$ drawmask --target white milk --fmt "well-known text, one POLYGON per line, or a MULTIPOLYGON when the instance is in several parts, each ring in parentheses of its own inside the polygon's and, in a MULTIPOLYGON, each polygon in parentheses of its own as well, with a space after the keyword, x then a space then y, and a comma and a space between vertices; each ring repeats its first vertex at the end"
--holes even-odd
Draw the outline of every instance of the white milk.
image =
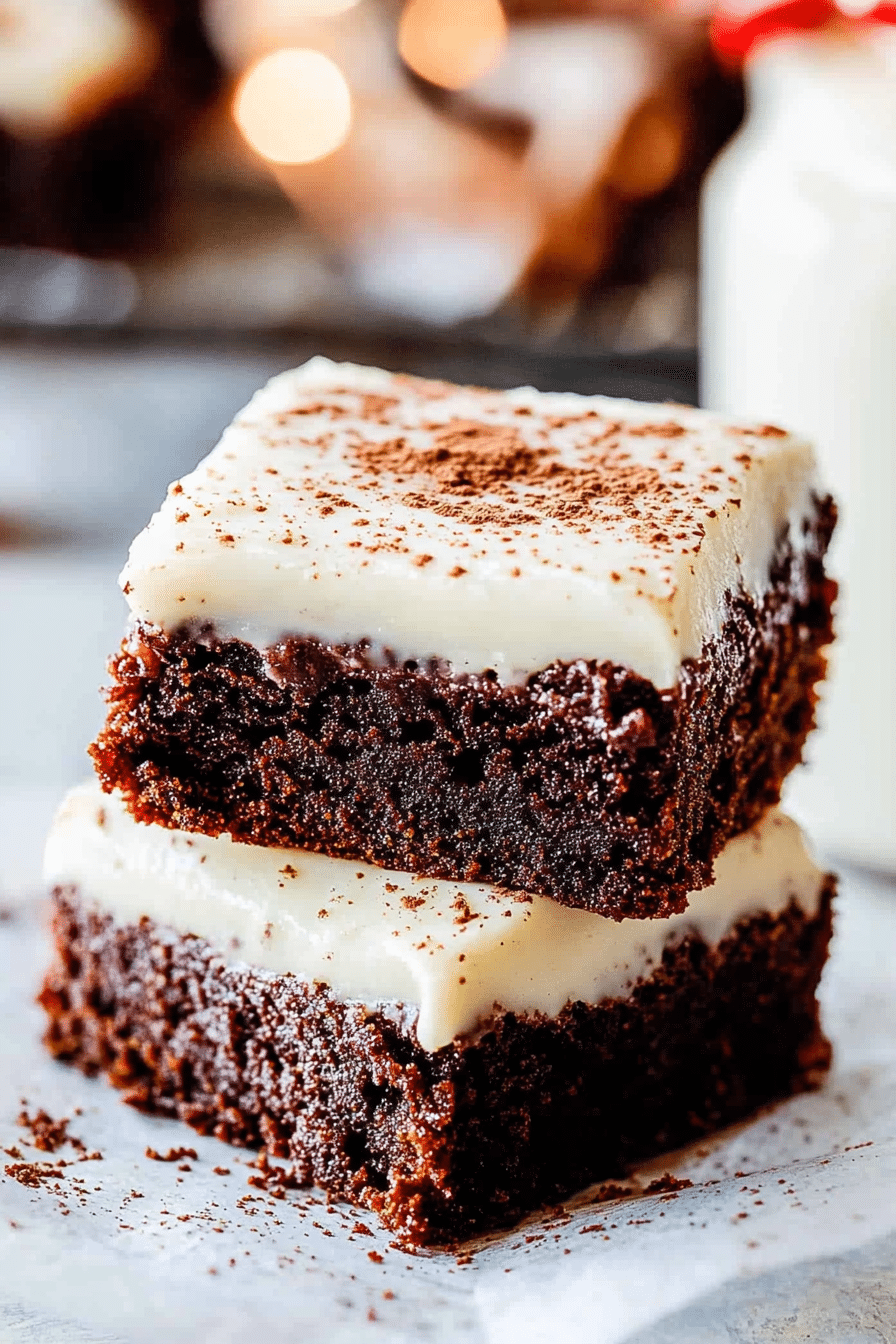
POLYGON ((813 32, 759 46, 747 60, 750 114, 744 128, 717 160, 705 183, 702 222, 702 394, 708 408, 765 418, 805 432, 815 438, 826 478, 842 509, 830 565, 843 584, 830 684, 822 711, 823 730, 809 745, 810 770, 796 773, 790 801, 820 842, 864 863, 896 869, 896 29, 877 28, 844 36, 813 32))

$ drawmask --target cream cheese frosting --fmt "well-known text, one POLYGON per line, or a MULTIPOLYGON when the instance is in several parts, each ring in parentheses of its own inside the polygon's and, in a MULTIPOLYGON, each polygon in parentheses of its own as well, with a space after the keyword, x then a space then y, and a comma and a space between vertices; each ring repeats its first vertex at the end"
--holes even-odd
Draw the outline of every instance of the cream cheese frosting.
POLYGON ((596 659, 625 665, 662 687, 674 685, 683 658, 696 656, 722 625, 730 592, 760 596, 769 586, 772 557, 785 534, 799 551, 817 487, 810 444, 772 427, 732 421, 693 409, 519 389, 505 393, 459 387, 318 359, 274 379, 256 395, 197 469, 169 488, 167 499, 134 543, 120 581, 134 618, 167 630, 196 620, 263 647, 286 635, 313 636, 331 644, 367 640, 404 658, 444 658, 457 673, 493 670, 505 682, 519 680, 557 660, 596 659))
POLYGON ((810 914, 817 910, 822 879, 796 824, 775 808, 753 830, 731 841, 717 860, 714 885, 691 895, 687 911, 665 919, 616 921, 543 898, 477 884, 433 880, 299 850, 271 849, 136 823, 118 798, 91 782, 72 790, 56 816, 45 850, 45 877, 54 885, 76 887, 82 898, 126 924, 145 916, 180 933, 204 937, 230 961, 326 983, 343 1000, 404 1005, 417 1010, 416 1033, 422 1048, 432 1052, 473 1029, 498 1006, 508 1011, 556 1015, 567 1003, 623 996, 660 961, 666 943, 694 931, 713 946, 741 919, 761 911, 779 912, 793 899, 810 914))

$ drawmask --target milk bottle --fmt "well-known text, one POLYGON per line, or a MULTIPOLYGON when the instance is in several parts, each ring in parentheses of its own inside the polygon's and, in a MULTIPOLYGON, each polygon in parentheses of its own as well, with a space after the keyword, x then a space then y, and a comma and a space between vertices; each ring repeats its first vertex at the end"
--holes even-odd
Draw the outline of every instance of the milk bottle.
POLYGON ((705 182, 701 219, 702 399, 712 409, 774 421, 812 436, 818 447, 824 480, 837 499, 842 513, 829 564, 841 584, 837 641, 819 717, 823 728, 808 744, 809 769, 796 772, 789 802, 820 843, 868 865, 896 870, 896 28, 843 18, 824 27, 758 41, 746 57, 749 111, 743 128, 718 159, 705 182))

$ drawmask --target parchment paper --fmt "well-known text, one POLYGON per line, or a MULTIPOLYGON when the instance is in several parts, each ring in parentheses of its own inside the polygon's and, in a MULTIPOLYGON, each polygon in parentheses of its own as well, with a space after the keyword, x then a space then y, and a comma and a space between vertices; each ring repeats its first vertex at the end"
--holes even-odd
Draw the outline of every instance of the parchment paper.
MULTIPOLYGON (((457 1257, 446 1253, 408 1256, 366 1213, 327 1204, 316 1192, 290 1192, 281 1201, 250 1185, 253 1155, 131 1111, 102 1080, 90 1081, 46 1058, 39 1045, 41 1014, 32 1001, 48 951, 34 875, 39 837, 57 793, 41 789, 5 796, 0 939, 0 1147, 19 1150, 23 1160, 71 1162, 33 1188, 6 1174, 0 1182, 0 1339, 20 1341, 221 1341, 226 1344, 364 1340, 592 1344, 696 1338, 696 1325, 650 1332, 655 1323, 727 1284, 729 1309, 741 1312, 725 1339, 808 1338, 806 1331, 753 1334, 752 1300, 741 1282, 765 1283, 774 1267, 803 1265, 785 1278, 794 1322, 818 1277, 849 1274, 849 1248, 874 1247, 873 1313, 830 1341, 896 1339, 896 1113, 896 889, 854 874, 843 880, 834 950, 823 986, 825 1021, 835 1047, 835 1065, 825 1089, 771 1109, 753 1121, 639 1172, 641 1187, 666 1170, 695 1182, 691 1189, 600 1204, 578 1200, 457 1257), (24 1100, 30 1114, 42 1107, 54 1118, 70 1116, 70 1132, 103 1158, 86 1160, 75 1148, 39 1153, 16 1121, 24 1100), (158 1162, 144 1156, 147 1146, 164 1153, 176 1146, 195 1148, 197 1160, 158 1162)), ((16 1159, 0 1153, 0 1171, 16 1159)))

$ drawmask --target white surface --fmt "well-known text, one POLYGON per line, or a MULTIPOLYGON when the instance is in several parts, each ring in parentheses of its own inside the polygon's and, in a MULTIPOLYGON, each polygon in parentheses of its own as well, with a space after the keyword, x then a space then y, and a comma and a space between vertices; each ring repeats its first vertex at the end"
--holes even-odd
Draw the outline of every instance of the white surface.
POLYGON ((790 803, 828 842, 858 859, 896 870, 896 698, 893 678, 896 644, 896 232, 896 32, 860 29, 850 37, 812 34, 758 48, 749 65, 751 113, 746 127, 723 153, 705 183, 703 207, 703 400, 716 411, 763 415, 809 435, 818 445, 823 473, 842 509, 831 555, 831 570, 844 581, 831 676, 822 711, 823 732, 810 748, 814 769, 795 780, 790 803))
POLYGON ((716 861, 714 885, 691 895, 687 912, 664 919, 616 921, 549 900, 480 884, 437 881, 298 849, 271 849, 136 823, 119 800, 91 781, 71 791, 58 813, 46 845, 44 871, 48 885, 76 886, 81 896, 126 925, 147 916, 162 926, 209 939, 226 961, 325 982, 340 998, 370 1004, 392 1001, 417 1010, 416 1033, 422 1048, 432 1052, 472 1029, 498 1005, 509 1011, 557 1014, 567 1003, 623 996, 660 961, 665 943, 695 930, 710 947, 717 944, 740 919, 760 911, 778 912, 794 899, 811 914, 817 910, 821 877, 794 822, 774 810, 753 831, 732 840, 716 861))
POLYGON ((696 655, 723 624, 727 594, 743 588, 756 596, 768 587, 770 560, 784 530, 799 551, 816 481, 812 451, 803 439, 762 433, 756 422, 725 422, 700 411, 521 389, 499 394, 407 381, 379 370, 316 359, 271 381, 238 417, 209 457, 175 486, 133 546, 121 582, 134 616, 168 630, 193 618, 264 646, 289 633, 343 643, 367 638, 405 658, 446 657, 462 673, 492 669, 507 682, 562 660, 605 659, 626 665, 663 687, 675 684, 682 658, 696 655), (366 472, 352 456, 359 445, 402 440, 421 454, 439 451, 438 430, 467 431, 486 427, 543 456, 558 468, 576 472, 591 491, 586 514, 564 519, 544 503, 552 483, 509 478, 449 501, 437 479, 425 472, 366 472), (455 515, 460 505, 501 510, 506 524, 455 515))
MULTIPOLYGON (((15 898, 15 915, 0 926, 0 1147, 18 1145, 27 1159, 42 1160, 15 1123, 21 1098, 57 1117, 74 1114, 71 1131, 104 1158, 64 1168, 57 1185, 30 1189, 5 1176, 0 1183, 0 1338, 51 1344, 97 1341, 213 1340, 233 1344, 382 1340, 512 1344, 617 1344, 634 1336, 649 1344, 652 1324, 714 1290, 713 1322, 738 1341, 817 1339, 862 1344, 887 1340, 863 1307, 860 1321, 849 1310, 868 1301, 866 1262, 843 1252, 863 1245, 879 1257, 880 1237, 896 1230, 896 1039, 896 903, 893 892, 846 882, 833 957, 824 984, 825 1018, 835 1045, 835 1068, 823 1092, 789 1101, 750 1123, 655 1165, 642 1182, 668 1169, 696 1183, 673 1199, 655 1197, 573 1209, 571 1218, 539 1218, 477 1250, 470 1265, 458 1265, 450 1254, 407 1257, 363 1214, 372 1238, 351 1232, 358 1216, 343 1206, 331 1212, 301 1191, 276 1202, 247 1187, 246 1155, 170 1122, 142 1117, 122 1105, 112 1090, 50 1061, 39 1048, 40 1014, 31 1001, 48 954, 31 900, 15 898), (800 1264, 787 1271, 787 1330, 768 1336, 761 1329, 762 1278, 751 1295, 745 1277, 800 1264), (160 1151, 185 1144, 199 1153, 190 1173, 143 1157, 148 1144, 160 1151), (839 1290, 823 1313, 811 1293, 819 1275, 839 1290), (815 1333, 807 1332, 801 1304, 813 1301, 815 1333), (727 1290, 738 1310, 729 1318, 727 1290), (817 1267, 818 1256, 840 1257, 817 1267)), ((4 864, 15 848, 16 890, 31 889, 50 792, 18 803, 17 844, 5 838, 4 864)), ((896 1321, 896 1281, 876 1275, 877 1319, 896 1321)), ((663 1329, 662 1340, 694 1344, 685 1311, 663 1329)), ((10 792, 4 789, 0 802, 7 817, 10 792)))

